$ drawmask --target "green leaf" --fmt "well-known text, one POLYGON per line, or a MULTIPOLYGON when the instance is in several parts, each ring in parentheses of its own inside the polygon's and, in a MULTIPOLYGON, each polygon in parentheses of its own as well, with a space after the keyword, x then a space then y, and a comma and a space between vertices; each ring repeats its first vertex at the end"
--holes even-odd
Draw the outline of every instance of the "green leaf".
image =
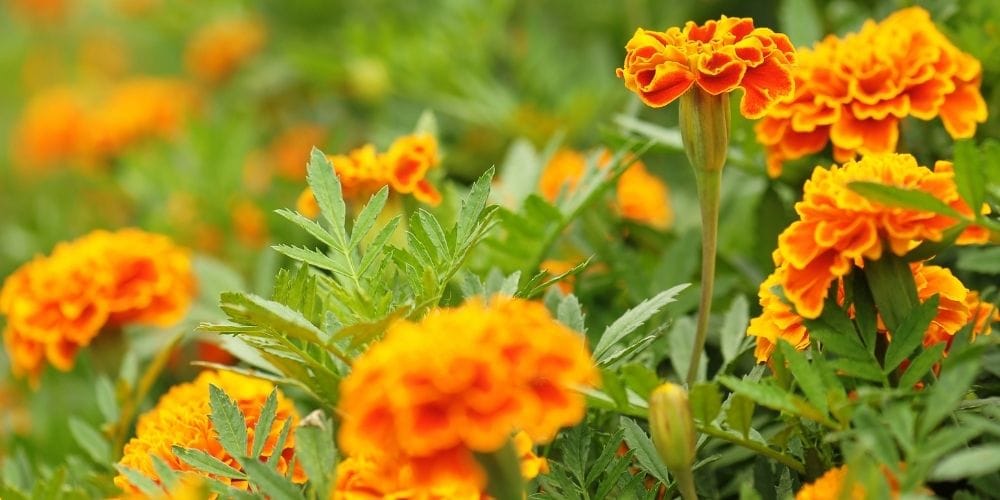
POLYGON ((367 247, 359 265, 358 272, 359 276, 365 276, 370 266, 381 256, 385 254, 386 245, 389 239, 394 233, 402 218, 399 214, 389 221, 376 235, 367 247))
POLYGON ((153 468, 161 483, 168 490, 175 485, 179 476, 179 472, 173 469, 157 454, 150 454, 150 458, 153 465, 153 468))
POLYGON ((84 421, 74 416, 70 416, 69 421, 69 427, 74 439, 87 454, 92 459, 99 464, 106 464, 110 462, 111 458, 111 446, 105 437, 90 425, 84 421))
POLYGON ((310 160, 307 166, 307 181, 312 190, 323 217, 330 225, 333 233, 342 247, 346 245, 345 230, 345 224, 346 208, 343 196, 341 184, 332 164, 323 152, 314 147, 310 154, 310 160))
MULTIPOLYGON (((274 447, 275 450, 282 450, 284 449, 291 430, 291 418, 284 420, 282 427, 274 447)), ((267 464, 272 470, 276 470, 278 463, 278 459, 281 455, 281 453, 273 453, 268 457, 267 464)))
POLYGON ((954 143, 953 156, 954 178, 957 189, 962 198, 974 213, 978 213, 978 209, 983 203, 985 196, 986 179, 982 163, 980 159, 981 152, 977 149, 975 143, 971 140, 962 140, 954 143))
POLYGON ((219 440, 225 450, 233 457, 246 457, 248 439, 246 422, 243 413, 234 401, 220 388, 210 383, 209 388, 209 400, 211 411, 210 418, 219 440))
POLYGON ((682 284, 664 291, 651 298, 644 301, 635 307, 627 311, 617 320, 607 328, 594 349, 594 358, 599 362, 610 353, 610 348, 623 339, 657 313, 666 305, 675 301, 678 294, 689 286, 689 284, 682 284))
POLYGON ((956 267, 964 271, 987 274, 993 274, 1000 273, 1000 246, 994 246, 985 248, 971 248, 963 249, 959 255, 956 263, 956 267))
POLYGON ((456 225, 456 247, 460 248, 468 243, 481 216, 485 207, 490 191, 490 186, 494 173, 494 169, 490 168, 473 184, 468 195, 463 202, 458 217, 456 225))
POLYGON ((105 422, 117 422, 119 414, 119 408, 114 383, 107 376, 102 374, 97 378, 95 386, 97 403, 105 422))
POLYGON ((319 498, 327 498, 330 480, 336 465, 336 450, 332 433, 332 425, 318 409, 300 421, 295 434, 295 458, 302 466, 319 498))
POLYGON ((972 349, 957 356, 950 356, 948 364, 942 369, 942 375, 929 391, 926 408, 922 415, 919 435, 925 436, 936 427, 946 417, 951 413, 966 393, 978 373, 981 361, 981 351, 977 349, 972 349))
POLYGON ((746 331, 749 321, 749 304, 745 296, 739 295, 734 299, 724 317, 719 340, 724 365, 728 364, 741 354, 741 347, 746 343, 747 339, 746 331))
POLYGON ((351 237, 348 245, 350 249, 357 247, 373 227, 378 216, 384 208, 388 197, 388 186, 383 186, 378 192, 371 196, 369 201, 357 216, 352 227, 351 237))
MULTIPOLYGON (((674 372, 682 377, 688 373, 691 353, 694 347, 695 330, 696 326, 694 321, 690 316, 679 317, 667 333, 667 341, 669 348, 668 355, 674 372)), ((707 356, 701 356, 698 369, 696 380, 703 380, 706 374, 707 364, 707 356)))
POLYGON ((899 387, 906 388, 912 387, 924 377, 941 358, 942 354, 947 346, 945 342, 939 342, 924 350, 914 358, 912 362, 902 374, 899 380, 899 387))
POLYGON ((487 475, 487 484, 486 489, 491 498, 498 500, 522 500, 525 496, 524 482, 520 470, 519 458, 511 440, 509 438, 502 448, 491 453, 475 453, 475 458, 487 475))
POLYGON ((863 271, 880 315, 889 331, 896 332, 911 312, 920 306, 913 274, 909 264, 903 259, 885 250, 878 260, 865 260, 863 271))
POLYGON ((721 396, 718 386, 713 383, 698 383, 693 385, 689 393, 689 399, 691 406, 694 420, 704 425, 708 425, 716 419, 720 412, 722 403, 721 396))
POLYGON ((306 319, 301 313, 278 302, 268 300, 253 294, 238 292, 225 292, 220 298, 220 307, 232 320, 241 324, 265 327, 289 337, 296 338, 314 344, 322 344, 326 334, 306 319))
POLYGON ((323 228, 319 223, 300 214, 287 209, 277 209, 275 213, 296 224, 317 239, 327 245, 335 248, 339 246, 339 243, 330 232, 323 228))
POLYGON ((832 428, 839 427, 816 408, 800 398, 776 386, 769 380, 754 383, 727 375, 722 375, 717 378, 722 384, 728 387, 736 393, 747 397, 761 405, 775 410, 782 411, 808 419, 832 428))
POLYGON ((659 456, 653 443, 648 435, 641 428, 636 422, 629 418, 621 417, 620 420, 624 439, 627 444, 634 452, 635 456, 641 467, 664 485, 670 484, 668 469, 659 456))
POLYGON ((658 378, 655 372, 643 364, 633 362, 623 365, 620 369, 622 380, 628 388, 644 398, 648 398, 652 392, 660 383, 658 378))
POLYGON ((586 333, 585 319, 580 302, 574 294, 568 294, 561 299, 557 311, 557 320, 573 330, 582 333, 586 333))
POLYGON ((778 346, 786 360, 789 368, 796 382, 808 400, 824 414, 829 414, 829 407, 826 395, 826 389, 822 379, 817 370, 806 358, 805 354, 796 350, 793 346, 783 339, 779 339, 778 346))
POLYGON ((783 0, 779 5, 778 12, 779 24, 783 33, 787 34, 794 46, 799 47, 810 46, 821 38, 824 33, 820 15, 814 0, 783 0))
POLYGON ((885 185, 880 183, 863 181, 855 181, 848 184, 848 188, 870 200, 888 206, 914 209, 944 215, 958 220, 963 218, 956 210, 930 194, 916 189, 908 189, 885 185))
POLYGON ((995 473, 1000 470, 1000 444, 992 443, 962 450, 947 457, 937 464, 931 472, 930 479, 937 481, 953 481, 965 478, 981 476, 995 473))
POLYGON ((216 476, 234 479, 246 479, 246 475, 243 473, 202 450, 174 445, 172 449, 173 454, 181 461, 199 470, 216 476))
POLYGON ((840 371, 847 375, 858 378, 875 382, 885 383, 886 379, 881 369, 874 360, 860 360, 849 358, 838 358, 830 361, 829 365, 836 370, 840 371))
POLYGON ((251 457, 259 457, 263 451, 267 438, 269 435, 275 419, 277 411, 277 388, 273 388, 266 400, 254 428, 254 435, 251 448, 251 457))
POLYGON ((115 464, 115 468, 134 486, 138 489, 145 495, 150 498, 159 498, 163 496, 165 492, 151 479, 143 474, 133 469, 119 464, 115 464))
POLYGON ((909 312, 898 329, 892 331, 892 340, 889 344, 885 355, 883 371, 888 374, 907 358, 922 342, 925 332, 937 314, 939 301, 938 295, 934 295, 922 304, 909 312))
POLYGON ((346 277, 350 276, 340 263, 323 253, 313 250, 300 247, 282 244, 271 246, 274 250, 295 260, 305 263, 317 268, 327 270, 346 277))
POLYGON ((254 484, 266 495, 273 500, 295 500, 304 498, 299 488, 292 483, 276 471, 261 462, 251 458, 242 461, 243 468, 246 471, 250 481, 254 484))
POLYGON ((748 438, 755 406, 754 400, 741 394, 734 394, 729 401, 729 406, 726 413, 726 423, 732 428, 738 431, 746 439, 748 438))

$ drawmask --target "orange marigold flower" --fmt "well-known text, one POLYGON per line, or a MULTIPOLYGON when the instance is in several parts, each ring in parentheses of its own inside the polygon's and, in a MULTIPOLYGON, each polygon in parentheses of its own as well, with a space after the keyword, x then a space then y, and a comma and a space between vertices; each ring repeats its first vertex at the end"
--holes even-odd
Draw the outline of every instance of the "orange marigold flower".
POLYGON ((488 305, 476 299, 454 309, 435 309, 419 322, 398 322, 391 326, 384 339, 356 360, 350 375, 342 381, 339 411, 343 416, 339 437, 342 451, 354 457, 378 450, 392 459, 412 466, 414 484, 421 487, 472 480, 481 490, 486 480, 472 453, 499 450, 516 430, 523 430, 535 443, 549 442, 561 427, 578 423, 585 414, 584 398, 574 387, 596 384, 598 375, 581 336, 552 319, 543 304, 495 296, 488 305), (372 391, 371 387, 382 387, 385 391, 372 391))
POLYGON ((671 27, 665 32, 638 29, 626 46, 627 52, 623 67, 617 70, 618 77, 649 106, 660 107, 667 105, 696 84, 710 95, 717 95, 741 88, 744 92, 740 104, 740 113, 749 118, 759 118, 778 100, 792 94, 794 84, 790 67, 795 63, 795 51, 787 36, 765 28, 755 28, 752 19, 722 16, 718 21, 710 20, 701 26, 689 20, 683 28, 671 27))
MULTIPOLYGON (((435 138, 429 134, 416 134, 401 137, 394 142, 386 153, 380 154, 373 145, 367 144, 351 151, 346 155, 332 155, 328 157, 340 181, 344 198, 362 201, 385 186, 390 186, 392 190, 401 194, 411 194, 420 201, 432 205, 437 205, 441 200, 441 195, 425 177, 429 170, 437 166, 439 162, 438 146, 435 138)), ((300 195, 297 201, 297 208, 301 214, 314 218, 320 213, 310 188, 306 188, 300 195)))
POLYGON ((14 130, 11 143, 12 159, 17 166, 24 168, 38 168, 49 167, 68 162, 78 157, 87 125, 87 108, 84 98, 73 90, 66 88, 53 88, 33 96, 28 102, 14 130))
POLYGON ((974 291, 970 291, 966 297, 965 304, 969 308, 971 319, 973 326, 971 333, 973 342, 978 335, 990 335, 992 331, 992 324, 1000 321, 1000 309, 994 304, 983 301, 978 292, 974 291))
MULTIPOLYGON (((938 311, 925 332, 923 342, 925 346, 944 341, 950 342, 954 335, 972 321, 983 331, 978 322, 978 316, 973 313, 977 295, 967 289, 947 268, 921 263, 912 263, 910 267, 916 284, 918 298, 923 302, 935 295, 939 297, 938 311)), ((751 320, 746 334, 756 337, 755 357, 760 362, 768 361, 779 339, 784 340, 800 351, 809 347, 810 339, 802 317, 776 293, 787 270, 786 266, 779 266, 761 285, 759 291, 759 302, 762 308, 761 315, 751 320)), ((890 333, 878 317, 878 330, 883 334, 890 333)), ((843 283, 841 283, 837 302, 843 304, 844 297, 843 283)), ((853 309, 848 312, 853 316, 853 309)))
POLYGON ((291 180, 302 181, 306 176, 306 167, 311 149, 315 146, 321 146, 326 139, 327 131, 325 127, 316 124, 302 123, 290 127, 275 138, 268 147, 267 154, 279 175, 291 180))
POLYGON ((251 248, 256 248, 263 247, 267 241, 269 232, 265 213, 262 211, 260 207, 251 200, 243 199, 235 203, 231 209, 231 217, 233 224, 233 228, 238 240, 244 245, 251 248))
MULTIPOLYGON (((241 464, 222 449, 210 418, 209 385, 214 385, 222 389, 236 402, 247 421, 247 443, 248 451, 253 440, 255 426, 268 395, 275 388, 272 383, 229 372, 203 371, 191 382, 176 385, 163 395, 154 408, 139 417, 135 436, 125 445, 120 465, 130 468, 160 483, 151 457, 155 455, 176 471, 189 472, 206 476, 243 489, 247 487, 246 482, 201 472, 176 458, 171 450, 174 445, 200 450, 238 470, 242 470, 241 464)), ((294 432, 290 433, 283 449, 275 450, 281 427, 289 420, 293 429, 299 418, 293 404, 279 392, 275 422, 265 442, 261 458, 278 454, 278 472, 285 474, 293 458, 294 450, 294 432)), ((114 478, 115 484, 127 492, 137 492, 137 488, 122 474, 114 478)), ((297 465, 291 478, 297 482, 305 482, 305 475, 297 465)))
POLYGON ((104 326, 137 323, 165 326, 175 323, 183 317, 194 295, 195 284, 189 253, 174 245, 168 238, 132 229, 126 229, 115 232, 96 231, 74 241, 58 244, 49 257, 37 257, 7 278, 0 293, 0 313, 7 316, 4 340, 16 375, 28 375, 34 382, 40 374, 46 360, 60 370, 67 371, 71 368, 77 351, 91 342, 104 326))
POLYGON ((768 157, 768 172, 773 176, 780 175, 782 162, 820 151, 832 141, 834 158, 839 162, 850 160, 857 154, 890 153, 895 151, 899 134, 899 121, 909 115, 926 121, 940 116, 948 133, 955 138, 972 138, 978 124, 987 119, 987 109, 979 90, 982 70, 979 61, 958 49, 936 29, 928 13, 919 6, 897 11, 880 23, 868 20, 859 32, 840 38, 830 36, 815 45, 812 50, 800 49, 795 70, 795 93, 781 99, 756 126, 757 139, 766 146, 768 157))
POLYGON ((849 183, 857 181, 875 182, 900 188, 919 190, 932 195, 967 216, 972 213, 959 196, 951 171, 934 172, 918 164, 912 156, 892 154, 868 156, 857 162, 847 162, 841 168, 835 165, 828 169, 817 167, 804 186, 803 199, 794 206, 800 217, 779 235, 776 263, 788 265, 781 284, 787 299, 792 303, 799 314, 807 318, 818 318, 831 281, 849 272, 853 264, 866 259, 878 259, 885 248, 897 255, 903 255, 917 243, 924 240, 939 241, 946 230, 959 222, 949 217, 913 209, 890 207, 863 197, 847 187, 849 183))
POLYGON ((198 78, 208 83, 215 84, 223 82, 242 66, 263 47, 267 37, 266 26, 257 18, 231 18, 216 21, 201 28, 189 42, 184 55, 187 69, 198 78))
MULTIPOLYGON (((845 465, 840 467, 830 469, 813 482, 805 485, 796 493, 795 500, 820 500, 839 499, 862 500, 870 498, 862 485, 856 482, 852 484, 845 484, 848 478, 849 472, 849 467, 845 465), (850 486, 850 490, 845 489, 850 486)), ((881 470, 888 484, 891 498, 898 498, 900 487, 898 479, 884 465, 881 470)))
MULTIPOLYGON (((337 466, 337 482, 331 496, 332 500, 379 500, 389 498, 431 500, 486 500, 490 498, 472 478, 458 479, 452 482, 436 484, 429 486, 417 486, 414 480, 412 465, 398 463, 362 456, 360 457, 348 457, 337 466)), ((534 453, 532 441, 525 432, 521 431, 514 435, 513 442, 520 461, 522 476, 526 479, 534 479, 539 473, 548 473, 548 461, 534 453)))
MULTIPOLYGON (((631 164, 619 178, 616 187, 616 208, 622 218, 663 230, 668 228, 672 224, 674 215, 670 205, 669 190, 667 186, 662 180, 648 172, 644 163, 639 160, 633 160, 631 164)), ((581 152, 565 148, 557 151, 548 162, 543 170, 539 180, 539 190, 542 196, 550 201, 555 201, 560 193, 573 191, 580 180, 586 167, 587 159, 581 152)), ((598 168, 607 168, 612 161, 612 154, 605 149, 598 160, 598 168)))
POLYGON ((73 2, 69 0, 10 0, 8 3, 10 8, 15 12, 34 22, 43 23, 54 23, 63 20, 66 16, 73 2))

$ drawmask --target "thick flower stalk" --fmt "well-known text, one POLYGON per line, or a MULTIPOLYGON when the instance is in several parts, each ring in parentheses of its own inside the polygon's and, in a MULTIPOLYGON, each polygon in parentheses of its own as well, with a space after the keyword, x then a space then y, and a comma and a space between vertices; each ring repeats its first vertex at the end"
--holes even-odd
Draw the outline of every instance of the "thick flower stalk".
POLYGON ((584 397, 575 388, 597 384, 598 375, 581 336, 555 321, 541 303, 495 297, 487 304, 475 299, 457 308, 432 310, 421 322, 398 322, 391 326, 383 339, 355 361, 350 375, 342 381, 338 412, 343 416, 339 434, 340 449, 350 457, 366 457, 378 463, 395 463, 408 468, 414 487, 429 490, 442 486, 472 483, 480 492, 487 486, 485 474, 476 458, 503 450, 517 431, 524 431, 534 444, 550 442, 560 428, 580 422, 585 412, 584 397))
MULTIPOLYGON (((624 219, 662 230, 668 229, 673 223, 674 213, 670 203, 669 187, 662 180, 648 171, 646 165, 638 159, 626 159, 632 163, 621 175, 617 182, 615 196, 615 208, 619 215, 624 219)), ((554 202, 562 191, 572 192, 580 180, 586 168, 587 157, 582 153, 571 149, 564 148, 557 151, 547 163, 539 179, 539 191, 543 197, 554 202)), ((611 152, 604 150, 597 163, 598 168, 603 169, 608 167, 612 159, 611 152)))
POLYGON ((766 112, 763 119, 756 125, 756 135, 767 151, 768 173, 775 177, 780 175, 783 162, 820 151, 832 142, 834 160, 844 163, 859 154, 890 153, 896 151, 901 120, 911 117, 928 120, 940 117, 947 132, 955 139, 973 137, 978 123, 986 121, 987 109, 979 90, 982 73, 981 63, 957 48, 936 28, 927 12, 918 6, 896 12, 881 22, 867 21, 859 32, 840 37, 829 36, 810 49, 800 49, 794 73, 795 93, 784 97, 766 112))
MULTIPOLYGON (((267 398, 274 388, 272 383, 229 372, 203 371, 194 381, 174 386, 160 399, 154 408, 139 417, 135 436, 126 444, 119 464, 134 470, 157 482, 161 481, 153 464, 152 455, 159 457, 173 470, 186 473, 203 475, 241 489, 247 489, 246 482, 203 472, 178 459, 173 453, 172 446, 179 446, 202 451, 237 470, 243 470, 238 461, 223 450, 210 418, 209 386, 214 385, 222 389, 237 403, 247 422, 247 446, 249 450, 253 440, 256 423, 267 398)), ((275 449, 282 426, 288 420, 293 430, 299 418, 293 404, 279 392, 276 416, 260 458, 265 458, 277 454, 277 471, 286 474, 294 456, 294 432, 290 434, 283 449, 275 449)), ((115 484, 127 492, 138 492, 137 488, 123 474, 114 478, 115 484)), ((303 471, 297 466, 292 472, 293 481, 301 483, 306 479, 303 471)))
MULTIPOLYGON (((780 283, 787 299, 801 316, 812 319, 819 316, 831 282, 849 273, 853 265, 867 259, 877 261, 886 250, 900 257, 922 241, 940 241, 946 231, 960 222, 954 218, 926 211, 888 206, 864 197, 849 188, 850 183, 858 181, 874 182, 899 188, 918 190, 934 196, 971 221, 973 213, 958 194, 950 164, 940 161, 934 171, 919 165, 911 155, 890 154, 869 156, 827 169, 818 166, 804 186, 802 200, 794 206, 800 217, 779 235, 775 264, 787 266, 780 283)), ((982 243, 986 235, 980 228, 972 226, 959 238, 958 243, 982 243)))
POLYGON ((680 128, 686 153, 695 171, 702 221, 702 286, 695 340, 687 380, 688 384, 694 383, 707 336, 714 281, 722 171, 728 150, 730 114, 727 94, 741 88, 740 113, 747 118, 761 118, 777 101, 794 94, 792 67, 795 62, 795 51, 786 35, 764 28, 755 28, 752 19, 722 16, 718 21, 710 20, 701 26, 689 21, 683 29, 674 27, 662 32, 638 29, 626 46, 627 53, 623 67, 616 70, 628 89, 634 92, 649 106, 662 107, 680 97, 680 128))
POLYGON ((37 381, 46 362, 66 372, 72 368, 77 351, 86 346, 108 325, 117 326, 136 323, 169 326, 183 318, 194 295, 195 283, 189 252, 174 245, 168 238, 134 229, 124 229, 116 232, 96 231, 77 240, 57 245, 50 256, 38 257, 21 267, 6 279, 0 292, 0 312, 8 317, 3 335, 14 373, 37 381))
MULTIPOLYGON (((421 133, 399 137, 385 153, 379 153, 374 145, 368 144, 351 151, 346 155, 334 155, 328 156, 339 178, 345 199, 363 201, 387 184, 396 193, 413 195, 417 200, 430 205, 438 205, 441 200, 441 195, 425 176, 440 163, 437 141, 432 134, 421 133)), ((299 196, 296 207, 301 214, 313 218, 319 216, 319 207, 310 188, 306 188, 299 196)))

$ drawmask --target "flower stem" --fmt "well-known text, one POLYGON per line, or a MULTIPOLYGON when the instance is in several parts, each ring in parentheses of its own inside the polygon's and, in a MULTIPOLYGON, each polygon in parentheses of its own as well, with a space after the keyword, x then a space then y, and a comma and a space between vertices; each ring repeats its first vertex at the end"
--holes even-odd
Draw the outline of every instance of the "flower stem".
POLYGON ((690 469, 686 469, 681 471, 674 471, 674 477, 675 481, 683 500, 697 500, 697 496, 692 473, 690 469))
POLYGON ((797 460, 779 451, 773 449, 762 443, 746 439, 740 438, 734 435, 708 425, 701 425, 696 427, 698 431, 713 437, 724 440, 736 445, 749 449, 769 458, 773 459, 800 473, 805 473, 805 466, 797 460))
POLYGON ((695 338, 686 380, 689 387, 696 381, 698 374, 701 357, 706 341, 713 295, 716 261, 722 170, 695 170, 702 224, 702 252, 701 291, 695 338))

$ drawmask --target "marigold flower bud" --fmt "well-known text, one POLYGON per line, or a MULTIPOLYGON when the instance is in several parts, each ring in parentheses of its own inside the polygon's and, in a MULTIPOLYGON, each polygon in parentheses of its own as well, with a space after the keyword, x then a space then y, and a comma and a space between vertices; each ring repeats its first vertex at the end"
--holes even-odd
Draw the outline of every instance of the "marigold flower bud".
POLYGON ((693 89, 680 97, 679 122, 685 150, 691 164, 696 170, 711 171, 721 170, 724 166, 728 150, 730 123, 730 110, 727 94, 713 95, 699 89, 693 89))
POLYGON ((680 470, 689 470, 695 458, 696 446, 694 424, 687 392, 677 384, 665 383, 654 390, 649 399, 649 420, 653 442, 660 456, 669 469, 676 473, 680 470))

